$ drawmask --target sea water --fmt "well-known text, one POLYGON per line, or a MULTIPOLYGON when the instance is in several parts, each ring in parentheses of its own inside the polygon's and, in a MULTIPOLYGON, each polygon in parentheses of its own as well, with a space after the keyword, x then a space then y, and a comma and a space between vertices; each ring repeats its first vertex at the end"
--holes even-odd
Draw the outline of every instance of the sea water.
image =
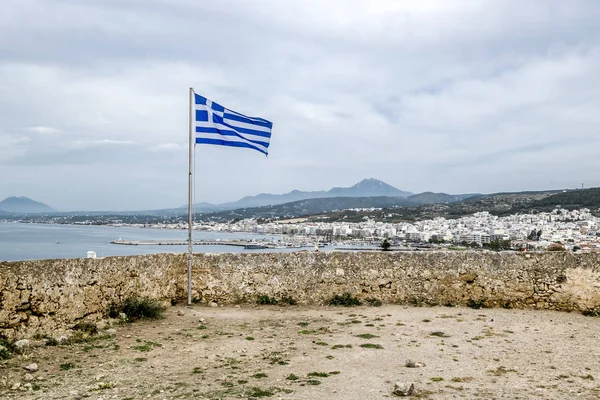
MULTIPOLYGON (((98 257, 132 255, 159 253, 187 253, 187 245, 119 245, 109 243, 116 239, 131 240, 159 240, 163 239, 187 241, 187 230, 157 229, 147 228, 77 225, 14 223, 0 223, 0 261, 66 258, 85 258, 88 251, 95 251, 98 257)), ((242 233, 233 233, 194 231, 193 240, 242 240, 281 239, 281 235, 277 237, 242 233)), ((299 249, 276 249, 246 250, 242 247, 218 245, 198 245, 194 247, 194 252, 208 252, 212 253, 225 252, 292 251, 299 249)))

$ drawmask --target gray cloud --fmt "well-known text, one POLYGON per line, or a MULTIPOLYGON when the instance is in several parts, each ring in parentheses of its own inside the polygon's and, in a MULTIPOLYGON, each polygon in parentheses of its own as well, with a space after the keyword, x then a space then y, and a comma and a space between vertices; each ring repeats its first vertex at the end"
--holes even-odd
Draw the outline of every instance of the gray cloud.
POLYGON ((421 1, 417 2, 338 0, 325 1, 233 1, 154 0, 56 1, 29 0, 5 4, 0 19, 0 183, 0 196, 27 195, 61 209, 132 209, 172 207, 186 202, 187 134, 187 88, 192 86, 200 93, 241 112, 262 116, 275 122, 269 158, 246 150, 201 146, 196 148, 196 199, 221 203, 259 192, 285 192, 293 189, 316 190, 353 183, 371 175, 409 191, 486 192, 600 185, 599 165, 594 149, 599 148, 600 64, 600 6, 594 1, 421 1))

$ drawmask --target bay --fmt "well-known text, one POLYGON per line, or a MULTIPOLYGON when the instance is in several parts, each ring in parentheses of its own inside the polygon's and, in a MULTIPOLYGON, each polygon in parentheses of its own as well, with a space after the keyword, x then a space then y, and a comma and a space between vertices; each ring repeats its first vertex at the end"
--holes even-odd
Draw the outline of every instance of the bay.
MULTIPOLYGON (((69 258, 85 258, 88 250, 95 251, 98 257, 148 254, 161 253, 187 253, 187 245, 141 245, 135 246, 111 244, 110 242, 117 239, 130 240, 187 240, 187 231, 181 230, 127 227, 17 223, 0 223, 0 261, 69 258)), ((194 231, 194 240, 239 240, 282 239, 281 235, 273 236, 268 236, 244 233, 235 233, 194 231)), ((218 245, 199 245, 194 247, 194 252, 202 253, 241 252, 267 252, 296 251, 299 249, 273 249, 247 250, 242 247, 218 245)))

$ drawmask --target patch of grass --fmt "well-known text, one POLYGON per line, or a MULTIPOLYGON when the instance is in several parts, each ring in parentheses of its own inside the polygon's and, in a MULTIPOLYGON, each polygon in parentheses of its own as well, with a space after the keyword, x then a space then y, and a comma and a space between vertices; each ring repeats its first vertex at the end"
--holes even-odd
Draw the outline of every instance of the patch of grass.
POLYGON ((284 355, 283 353, 278 351, 274 351, 262 357, 266 360, 269 360, 271 365, 275 364, 282 365, 288 365, 289 363, 285 360, 284 355))
POLYGON ((324 378, 329 377, 329 374, 324 372, 311 372, 306 375, 309 377, 320 377, 324 378))
POLYGON ((363 339, 367 339, 378 338, 379 336, 368 333, 364 333, 366 334, 360 334, 355 336, 363 339))
POLYGON ((336 295, 331 298, 327 303, 328 305, 335 306, 342 306, 346 307, 357 306, 361 305, 360 301, 355 297, 352 297, 349 292, 348 294, 347 292, 340 295, 336 295))
POLYGON ((345 345, 337 344, 333 346, 332 345, 332 349, 348 348, 352 348, 352 345, 350 344, 345 345))
POLYGON ((298 322, 300 323, 296 324, 302 327, 307 327, 309 324, 309 322, 307 322, 301 321, 303 322, 298 322))
POLYGON ((582 379, 587 380, 594 380, 594 378, 591 374, 587 374, 589 375, 581 376, 582 379))
POLYGON ((253 341, 256 339, 253 337, 249 336, 245 338, 247 341, 253 341))
POLYGON ((368 298, 364 300, 368 303, 368 305, 376 307, 378 307, 382 306, 382 301, 376 298, 368 298))
POLYGON ((249 398, 256 397, 270 397, 274 395, 276 393, 272 390, 267 390, 256 387, 252 387, 254 388, 250 388, 249 393, 248 391, 247 395, 249 398))
POLYGON ((430 333, 430 336, 440 337, 445 338, 450 336, 448 335, 447 335, 442 331, 435 331, 430 333))
POLYGON ((236 382, 241 385, 246 384, 250 381, 246 380, 241 379, 236 382))
POLYGON ((69 362, 70 363, 66 363, 60 364, 59 369, 65 371, 70 370, 74 368, 75 368, 75 366, 74 364, 69 362))
POLYGON ((147 358, 141 357, 137 357, 136 359, 135 357, 133 361, 136 362, 144 362, 148 360, 147 358))
POLYGON ((299 379, 299 377, 298 376, 294 374, 291 374, 286 377, 286 380, 295 381, 299 379))
POLYGON ((91 344, 83 347, 83 351, 87 353, 88 352, 91 350, 96 349, 102 349, 106 347, 102 345, 92 344, 91 344))
POLYGON ((318 332, 314 330, 303 330, 299 331, 299 334, 309 335, 313 334, 317 334, 318 332))
POLYGON ((337 375, 341 373, 340 371, 333 371, 329 372, 329 375, 337 375))
POLYGON ((367 323, 369 324, 365 324, 364 326, 369 327, 374 327, 375 325, 371 323, 367 323))
POLYGON ((262 373, 257 373, 251 376, 254 378, 259 379, 268 377, 268 375, 264 373, 260 372, 262 373))
POLYGON ((440 377, 433 377, 429 379, 434 382, 439 382, 444 380, 444 378, 440 377))
POLYGON ((378 349, 383 349, 383 346, 382 346, 378 344, 367 343, 365 344, 361 344, 360 346, 361 348, 378 349))
POLYGON ((321 341, 315 342, 316 345, 324 346, 328 346, 328 343, 321 341))
POLYGON ((320 381, 316 380, 307 380, 306 383, 308 385, 320 385, 321 383, 320 381))
POLYGON ((329 360, 334 359, 334 356, 330 355, 327 355, 325 358, 329 360))
POLYGON ((429 319, 423 319, 422 322, 426 323, 430 323, 432 321, 429 319))
POLYGON ((82 332, 78 331, 68 339, 67 344, 93 343, 99 341, 104 340, 108 340, 114 338, 110 334, 106 334, 89 336, 82 332))
POLYGON ((204 330, 208 328, 204 325, 201 325, 196 329, 200 330, 204 330))
POLYGON ((148 352, 157 347, 162 347, 162 344, 150 341, 146 341, 144 345, 136 346, 133 347, 134 350, 137 350, 143 352, 148 352))
POLYGON ((278 301, 274 298, 267 295, 259 295, 257 299, 257 304, 262 305, 274 305, 278 304, 278 301))
POLYGON ((456 383, 469 382, 473 380, 473 378, 471 377, 455 377, 451 379, 451 381, 456 383))
POLYGON ((486 372, 490 373, 494 374, 492 375, 499 376, 504 375, 510 372, 516 372, 516 370, 514 369, 507 369, 507 368, 503 366, 499 366, 494 370, 489 370, 486 372))
POLYGON ((203 373, 203 369, 200 367, 195 367, 192 371, 193 374, 199 374, 203 373))
POLYGON ((99 385, 89 390, 92 391, 99 391, 113 388, 116 386, 112 383, 100 383, 99 385))

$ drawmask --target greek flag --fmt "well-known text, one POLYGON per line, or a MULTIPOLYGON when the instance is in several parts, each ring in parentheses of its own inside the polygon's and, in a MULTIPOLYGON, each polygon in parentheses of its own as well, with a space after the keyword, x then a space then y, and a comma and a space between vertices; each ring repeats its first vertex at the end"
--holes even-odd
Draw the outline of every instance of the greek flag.
POLYGON ((261 118, 250 117, 226 108, 206 98, 194 93, 195 102, 194 106, 195 114, 195 142, 199 144, 207 144, 251 148, 267 155, 271 136, 272 122, 266 120, 261 118))

